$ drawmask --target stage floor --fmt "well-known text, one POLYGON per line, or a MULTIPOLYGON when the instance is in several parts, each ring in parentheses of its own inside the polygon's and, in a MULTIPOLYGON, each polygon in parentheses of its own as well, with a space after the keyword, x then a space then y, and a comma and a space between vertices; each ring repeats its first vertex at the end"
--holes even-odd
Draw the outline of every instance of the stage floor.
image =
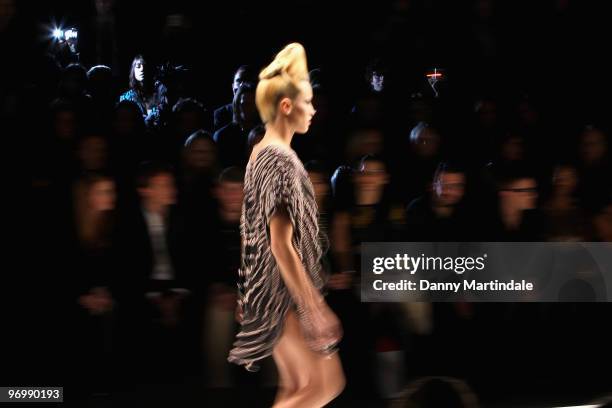
MULTIPOLYGON (((197 379, 176 385, 156 384, 136 386, 132 389, 123 389, 92 396, 78 401, 67 401, 62 407, 75 407, 108 408, 120 406, 146 406, 150 408, 164 407, 181 408, 212 408, 217 407, 224 408, 237 407, 262 408, 271 406, 275 392, 273 388, 252 389, 244 390, 236 388, 228 389, 207 389, 199 384, 197 379)), ((479 398, 482 408, 553 408, 585 405, 597 398, 612 394, 612 388, 607 392, 578 392, 570 390, 542 390, 538 392, 531 390, 501 390, 497 392, 488 392, 480 393, 479 398)), ((357 398, 346 392, 328 406, 332 408, 380 408, 389 406, 389 401, 357 398)), ((69 390, 65 390, 65 395, 69 394, 69 390)))

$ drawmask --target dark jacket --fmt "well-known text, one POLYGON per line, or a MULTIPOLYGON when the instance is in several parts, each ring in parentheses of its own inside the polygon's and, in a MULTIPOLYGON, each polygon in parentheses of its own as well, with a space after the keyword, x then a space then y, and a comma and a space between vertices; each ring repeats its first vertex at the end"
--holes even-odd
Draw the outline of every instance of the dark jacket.
POLYGON ((214 112, 214 130, 216 131, 232 122, 233 120, 233 106, 231 102, 218 108, 214 112))
POLYGON ((456 208, 452 215, 448 217, 438 217, 433 210, 433 204, 429 196, 422 196, 412 201, 408 206, 406 212, 406 240, 417 242, 461 242, 470 240, 472 228, 469 224, 467 215, 464 208, 460 203, 456 208))
POLYGON ((249 130, 242 130, 238 124, 232 122, 215 132, 213 137, 217 145, 218 157, 218 161, 222 168, 233 166, 238 166, 245 167, 248 160, 247 154, 248 140, 248 136, 249 130))
POLYGON ((119 97, 119 102, 126 100, 130 101, 136 104, 139 108, 147 126, 148 127, 158 127, 164 124, 166 115, 168 108, 167 90, 165 86, 158 81, 155 83, 154 88, 155 96, 154 94, 155 102, 149 112, 145 102, 133 89, 128 90, 119 97))
POLYGON ((190 270, 190 261, 189 257, 191 253, 184 220, 175 208, 170 211, 165 228, 166 243, 174 278, 168 281, 156 281, 152 279, 154 264, 154 250, 143 210, 139 207, 125 211, 121 225, 120 240, 121 272, 121 296, 132 301, 141 301, 148 292, 168 292, 177 289, 190 289, 192 285, 192 274, 190 270))

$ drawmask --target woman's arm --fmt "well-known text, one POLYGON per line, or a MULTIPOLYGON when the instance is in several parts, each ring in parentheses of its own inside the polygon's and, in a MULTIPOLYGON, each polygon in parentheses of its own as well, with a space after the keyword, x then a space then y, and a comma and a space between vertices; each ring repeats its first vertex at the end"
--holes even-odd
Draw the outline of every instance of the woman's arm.
POLYGON ((327 353, 332 352, 335 346, 340 340, 342 336, 341 324, 333 311, 329 308, 305 269, 292 243, 293 227, 286 209, 278 207, 270 222, 271 247, 273 255, 276 261, 285 284, 298 307, 298 311, 305 340, 311 349, 327 353))
POLYGON ((279 269, 284 282, 296 304, 303 307, 312 307, 324 300, 318 290, 314 286, 310 277, 306 271, 292 242, 293 231, 293 227, 286 209, 279 207, 270 220, 271 250, 279 269))

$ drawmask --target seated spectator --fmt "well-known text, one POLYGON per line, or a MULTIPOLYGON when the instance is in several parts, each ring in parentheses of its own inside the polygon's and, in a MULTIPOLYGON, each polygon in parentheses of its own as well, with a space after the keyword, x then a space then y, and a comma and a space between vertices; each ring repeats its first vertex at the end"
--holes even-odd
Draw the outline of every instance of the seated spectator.
POLYGON ((470 227, 464 204, 466 181, 466 176, 464 171, 447 163, 441 163, 438 167, 433 180, 431 191, 427 194, 412 201, 407 208, 406 240, 420 242, 449 242, 469 240, 470 227))
POLYGON ((470 147, 472 144, 467 145, 463 153, 469 157, 468 165, 472 166, 479 169, 494 159, 495 147, 501 132, 499 105, 498 101, 492 97, 482 97, 474 105, 474 114, 472 118, 471 133, 470 135, 473 141, 479 148, 470 147))
POLYGON ((38 57, 32 64, 35 72, 32 76, 33 93, 31 95, 31 101, 34 106, 39 106, 44 109, 48 107, 49 103, 58 96, 58 86, 62 76, 62 68, 56 58, 51 54, 47 54, 38 57))
POLYGON ((93 115, 93 119, 98 127, 102 127, 109 122, 116 99, 112 73, 111 68, 103 65, 98 65, 91 68, 87 73, 87 89, 92 99, 93 115))
POLYGON ((148 136, 146 132, 143 118, 137 105, 131 101, 125 100, 118 103, 115 109, 111 125, 111 136, 109 140, 113 165, 117 173, 118 179, 118 183, 122 186, 124 185, 131 186, 126 189, 130 190, 133 185, 133 180, 136 174, 138 164, 144 160, 149 159, 153 156, 153 148, 150 143, 146 143, 148 136))
POLYGON ((385 102, 387 78, 387 69, 384 64, 380 59, 375 59, 366 67, 365 78, 365 90, 359 90, 359 94, 355 103, 351 110, 351 121, 354 125, 361 126, 376 127, 381 126, 385 119, 385 102))
POLYGON ((595 215, 593 222, 596 232, 596 236, 599 241, 606 242, 612 242, 612 198, 608 200, 608 204, 601 209, 600 212, 595 215))
POLYGON ((198 130, 208 128, 206 121, 206 110, 200 102, 192 98, 180 98, 173 107, 171 119, 163 135, 158 136, 159 141, 157 157, 164 161, 172 163, 178 163, 180 153, 188 137, 198 130))
POLYGON ((80 391, 88 392, 110 386, 111 367, 110 362, 110 345, 114 345, 113 339, 114 335, 111 317, 115 308, 113 293, 118 283, 116 273, 119 260, 117 256, 115 241, 115 186, 113 180, 105 176, 97 175, 88 175, 77 181, 74 187, 74 216, 73 221, 74 229, 72 255, 67 261, 72 265, 70 283, 73 288, 73 303, 77 308, 74 321, 75 335, 73 346, 76 352, 73 370, 79 373, 75 379, 80 385, 80 391))
POLYGON ((194 264, 190 257, 195 256, 186 233, 185 222, 176 206, 176 192, 174 175, 169 167, 148 161, 139 167, 137 182, 139 205, 124 212, 121 227, 122 286, 121 291, 122 310, 131 318, 126 323, 132 350, 139 359, 136 363, 148 381, 173 381, 187 373, 177 370, 177 366, 190 366, 195 339, 189 329, 193 323, 189 296, 193 290, 191 269, 194 264))
POLYGON ((48 173, 52 182, 55 182, 58 187, 66 187, 70 185, 76 172, 77 164, 74 155, 74 150, 82 129, 82 117, 79 110, 75 107, 73 103, 63 99, 56 99, 52 104, 50 108, 50 137, 43 141, 44 148, 35 153, 40 156, 38 160, 42 165, 48 169, 48 173))
MULTIPOLYGON (((247 65, 242 65, 235 72, 232 83, 232 90, 234 98, 241 85, 247 84, 255 87, 257 83, 257 75, 251 67, 247 65)), ((214 114, 214 121, 213 126, 215 132, 233 121, 233 102, 215 109, 214 114)))
POLYGON ((425 194, 432 180, 437 167, 441 160, 441 155, 443 141, 440 134, 436 128, 424 122, 420 122, 411 131, 409 137, 409 151, 404 153, 401 157, 401 163, 398 163, 398 169, 395 176, 402 181, 401 185, 396 185, 399 197, 405 202, 409 202, 414 199, 425 194))
POLYGON ((492 159, 485 166, 480 178, 483 185, 481 187, 481 193, 494 192, 497 190, 497 184, 506 174, 519 171, 529 166, 527 159, 526 143, 524 137, 520 134, 513 131, 504 133, 496 142, 492 159))
POLYGON ((139 288, 143 290, 146 296, 160 306, 160 302, 165 302, 175 301, 188 292, 189 278, 185 261, 185 247, 180 245, 183 231, 180 216, 175 212, 176 196, 175 178, 170 167, 148 161, 140 166, 137 182, 138 194, 140 198, 140 205, 132 222, 132 255, 131 259, 134 263, 133 277, 139 280, 139 288))
POLYGON ((162 84, 154 79, 153 67, 147 63, 142 55, 137 55, 133 60, 131 65, 129 77, 129 90, 122 94, 119 99, 120 102, 126 100, 135 103, 138 107, 147 127, 152 128, 157 128, 164 124, 167 107, 166 87, 162 84))
POLYGON ((487 238, 480 241, 521 242, 530 242, 543 240, 544 232, 544 224, 540 213, 536 209, 538 194, 537 182, 533 176, 523 171, 517 170, 503 176, 498 184, 498 201, 497 210, 489 222, 482 223, 484 234, 487 238))
POLYGON ((103 173, 107 172, 109 170, 109 153, 108 144, 105 138, 101 135, 93 133, 81 138, 78 142, 76 152, 79 170, 82 175, 90 174, 103 173))
POLYGON ((612 163, 610 159, 609 144, 608 135, 601 129, 594 126, 589 126, 584 129, 579 138, 578 153, 578 168, 579 182, 577 188, 577 194, 580 199, 583 206, 587 212, 593 213, 598 211, 606 202, 612 192, 612 183, 609 182, 609 175, 612 171, 612 163))
POLYGON ((92 105, 92 98, 87 92, 87 71, 82 65, 74 63, 69 65, 63 70, 58 88, 58 93, 59 97, 69 101, 82 110, 82 113, 89 114, 89 110, 92 105))
MULTIPOLYGON (((321 162, 311 161, 304 165, 310 180, 313 186, 313 190, 319 214, 319 223, 320 237, 322 241, 322 247, 329 248, 329 243, 328 237, 329 231, 329 224, 332 216, 331 211, 331 205, 330 186, 328 174, 325 168, 321 162)), ((322 260, 328 273, 331 272, 331 262, 326 254, 322 260)), ((341 285, 345 290, 348 286, 341 285)), ((345 279, 349 284, 351 280, 345 279)))
POLYGON ((389 175, 387 171, 385 162, 378 156, 365 156, 361 161, 359 169, 354 175, 355 191, 355 207, 353 208, 352 217, 353 237, 354 243, 372 240, 388 238, 382 235, 382 230, 387 221, 385 211, 386 188, 389 182, 389 175))
POLYGON ((80 131, 81 120, 77 109, 73 103, 65 99, 55 99, 50 106, 51 126, 52 139, 64 143, 75 142, 80 131))
POLYGON ((193 180, 201 177, 212 178, 216 171, 216 146, 212 137, 209 133, 203 130, 198 130, 188 137, 184 144, 182 158, 182 175, 185 180, 193 180))
POLYGON ((349 271, 353 270, 353 261, 351 252, 350 237, 350 209, 354 206, 355 196, 353 178, 355 172, 353 168, 349 166, 339 166, 331 177, 331 185, 334 211, 334 215, 330 229, 330 235, 332 244, 331 249, 333 257, 334 269, 338 271, 349 271))
POLYGON ((255 88, 249 85, 243 85, 238 90, 235 96, 233 104, 234 110, 233 109, 234 116, 232 122, 215 132, 214 139, 217 144, 219 158, 219 162, 222 167, 237 166, 244 167, 248 161, 247 153, 248 151, 248 136, 251 129, 260 123, 259 116, 255 103, 255 88))
MULTIPOLYGON (((178 180, 179 201, 185 216, 194 227, 206 229, 215 207, 213 196, 213 189, 217 175, 216 145, 208 132, 200 130, 193 133, 187 140, 182 150, 180 172, 178 180)), ((198 235, 198 230, 193 232, 198 235)))
POLYGON ((385 241, 392 240, 389 219, 388 193, 387 186, 389 179, 385 163, 379 156, 365 156, 361 161, 357 171, 352 172, 352 181, 354 194, 350 194, 348 186, 336 186, 342 188, 345 196, 341 205, 336 205, 331 231, 332 252, 334 253, 334 261, 339 271, 357 271, 359 266, 360 246, 361 242, 374 241, 385 241))
POLYGON ((176 136, 179 140, 181 145, 184 143, 187 137, 199 129, 209 129, 209 124, 206 120, 206 114, 207 112, 203 105, 198 100, 191 98, 180 98, 173 107, 172 110, 174 117, 175 132, 176 136))
POLYGON ((218 387, 230 387, 235 380, 232 376, 232 367, 227 364, 226 357, 233 343, 236 328, 235 315, 237 300, 236 285, 240 263, 241 240, 240 235, 240 220, 243 196, 244 171, 237 167, 231 167, 222 171, 219 177, 214 190, 214 195, 218 202, 218 209, 214 217, 215 221, 208 226, 210 255, 205 274, 207 297, 205 317, 205 344, 209 378, 209 386, 218 387))
POLYGON ((544 205, 543 209, 547 220, 547 234, 548 240, 555 241, 591 241, 594 233, 586 215, 580 207, 578 199, 575 194, 578 181, 576 169, 567 165, 563 165, 556 168, 553 177, 552 195, 544 205))
POLYGON ((77 270, 78 292, 81 293, 78 303, 93 315, 101 314, 107 312, 112 305, 110 290, 116 261, 114 257, 113 242, 114 215, 116 194, 113 180, 107 177, 98 175, 89 175, 81 179, 75 184, 74 193, 74 215, 77 251, 76 261, 78 265, 77 270))
POLYGON ((373 59, 368 65, 366 69, 366 81, 371 92, 378 93, 382 92, 385 88, 385 81, 388 71, 384 62, 380 59, 373 59))
POLYGON ((384 138, 383 133, 378 127, 360 127, 352 132, 346 145, 346 151, 345 156, 346 162, 351 164, 358 163, 365 155, 378 155, 382 154, 384 146, 384 138))
MULTIPOLYGON (((306 168, 315 188, 315 196, 322 204, 323 213, 322 222, 327 218, 329 223, 329 239, 331 244, 328 256, 331 272, 327 285, 330 290, 328 302, 341 319, 345 335, 340 345, 345 357, 343 361, 347 378, 347 385, 354 395, 365 396, 372 392, 371 384, 375 380, 370 355, 373 345, 373 334, 369 313, 370 309, 369 304, 361 303, 352 288, 359 267, 358 263, 359 252, 355 253, 353 233, 353 215, 355 206, 356 174, 362 167, 358 166, 356 170, 349 166, 340 166, 331 177, 332 202, 325 203, 323 198, 327 183, 322 180, 323 169, 311 161, 306 168), (325 210, 329 214, 325 218, 325 210)), ((383 167, 374 156, 370 170, 383 167)), ((379 188, 384 187, 384 179, 380 173, 376 179, 383 184, 377 183, 379 188)), ((378 239, 373 236, 372 240, 378 239)))
POLYGON ((328 174, 322 163, 317 161, 308 161, 304 166, 308 173, 309 178, 313 186, 316 201, 318 209, 321 215, 328 214, 330 207, 330 187, 328 174))

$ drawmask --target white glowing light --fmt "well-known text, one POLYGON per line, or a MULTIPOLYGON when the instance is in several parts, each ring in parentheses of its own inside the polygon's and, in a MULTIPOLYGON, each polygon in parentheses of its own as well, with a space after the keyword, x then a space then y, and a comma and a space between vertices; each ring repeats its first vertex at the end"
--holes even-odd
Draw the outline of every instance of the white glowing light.
POLYGON ((581 406, 574 406, 556 407, 557 408, 597 408, 601 406, 599 405, 583 405, 581 406))
POLYGON ((65 31, 65 35, 67 40, 72 39, 76 39, 78 35, 78 33, 76 29, 69 29, 65 31))

